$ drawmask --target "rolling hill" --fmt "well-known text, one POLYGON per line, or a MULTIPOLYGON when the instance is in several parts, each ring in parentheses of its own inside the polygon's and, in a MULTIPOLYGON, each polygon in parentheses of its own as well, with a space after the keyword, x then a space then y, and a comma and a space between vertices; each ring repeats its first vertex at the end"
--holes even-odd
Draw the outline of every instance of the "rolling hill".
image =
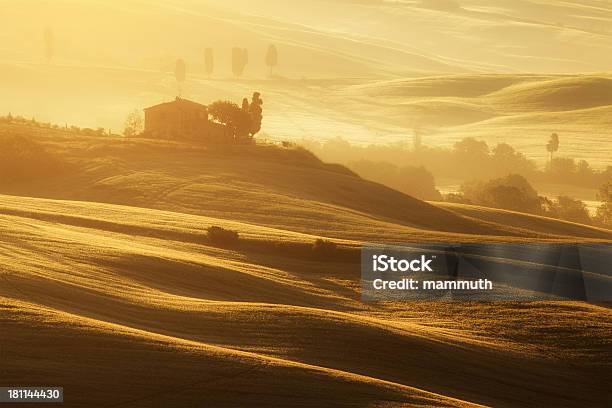
POLYGON ((403 135, 394 136, 390 139, 407 141, 416 128, 420 128, 424 143, 430 146, 449 146, 465 137, 473 137, 486 141, 491 147, 500 142, 508 143, 542 165, 546 162, 547 153, 544 147, 546 140, 552 132, 557 132, 563 141, 559 155, 586 160, 598 169, 611 165, 609 110, 612 106, 610 87, 612 82, 608 74, 562 75, 451 75, 395 80, 374 81, 364 84, 352 84, 339 91, 338 95, 345 99, 340 106, 349 111, 351 105, 360 105, 361 122, 373 123, 379 118, 385 118, 386 123, 397 127, 389 132, 400 132, 399 128, 406 129, 403 135))
POLYGON ((268 403, 295 406, 316 398, 331 406, 375 404, 419 406, 469 406, 468 401, 497 406, 513 406, 522 401, 554 401, 569 406, 599 401, 605 391, 591 378, 603 375, 606 365, 594 357, 605 348, 612 317, 608 309, 579 303, 552 303, 480 305, 457 303, 414 304, 411 312, 396 304, 370 306, 358 301, 358 264, 348 262, 325 263, 288 255, 279 250, 225 249, 209 246, 201 237, 208 224, 237 228, 247 237, 272 241, 310 242, 311 236, 198 216, 114 205, 2 196, 0 216, 3 233, 2 316, 3 349, 9 363, 2 366, 6 377, 27 385, 42 381, 55 371, 54 379, 63 385, 74 406, 101 400, 100 383, 117 390, 112 400, 132 406, 149 406, 154 400, 169 407, 195 399, 219 406, 241 405, 258 394, 268 403), (542 331, 540 336, 530 336, 520 328, 529 322, 530 331, 542 331), (550 316, 546 328, 536 323, 543 312, 550 316), (581 364, 572 366, 573 359, 580 359, 581 364))
POLYGON ((356 253, 364 242, 400 242, 441 240, 525 242, 534 240, 611 242, 610 231, 515 213, 480 208, 432 205, 364 180, 340 166, 324 163, 304 150, 267 145, 210 147, 171 142, 78 135, 67 131, 14 126, 2 131, 27 135, 48 156, 60 158, 62 165, 49 174, 11 181, 4 176, 0 184, 0 263, 0 318, 3 362, 0 376, 24 385, 48 383, 50 377, 64 386, 67 406, 183 406, 195 401, 214 406, 311 406, 474 406, 478 404, 506 407, 521 405, 596 406, 606 395, 605 375, 610 363, 598 357, 608 346, 612 315, 608 307, 577 302, 493 303, 361 303, 359 295, 359 260, 352 256, 326 262, 307 255, 316 238, 334 239, 349 253, 356 253), (206 241, 206 229, 213 224, 238 231, 244 244, 226 249, 206 241), (105 389, 114 389, 109 401, 105 389))
MULTIPOLYGON (((521 257, 528 243, 612 243, 611 230, 498 209, 423 201, 362 178, 339 164, 327 163, 288 141, 343 139, 357 145, 410 143, 417 129, 427 147, 449 147, 465 137, 510 144, 543 167, 549 157, 544 145, 552 132, 560 134, 559 156, 587 160, 594 169, 612 166, 612 5, 604 0, 311 0, 299 3, 282 0, 7 1, 0 7, 0 308, 0 386, 64 386, 64 407, 482 407, 602 407, 610 404, 612 310, 610 304, 573 301, 493 302, 458 301, 364 302, 361 285, 361 249, 367 243, 513 243, 520 249, 511 254, 478 254, 483 264, 524 276, 539 268, 572 275, 582 268, 545 264, 521 257), (259 90, 265 103, 258 145, 207 146, 197 143, 119 137, 129 112, 181 97, 205 104, 218 100, 239 101, 259 90), (207 235, 208 227, 221 227, 239 234, 238 242, 216 242, 207 235), (272 44, 278 49, 278 63, 270 65, 265 55, 272 44), (178 58, 186 63, 185 81, 174 74, 178 58), (235 68, 234 54, 241 56, 245 72, 235 68), (334 242, 332 254, 316 249, 334 242)), ((608 271, 587 270, 591 282, 610 283, 608 271)), ((545 185, 537 190, 566 194, 565 186, 545 185)), ((594 200, 594 191, 584 186, 580 198, 594 200)))
MULTIPOLYGON (((379 239, 391 241, 403 237, 430 239, 453 236, 467 238, 471 235, 496 237, 543 238, 548 234, 538 230, 537 223, 531 231, 516 231, 506 225, 465 216, 413 198, 381 185, 360 178, 344 167, 322 162, 309 152, 300 148, 283 148, 273 145, 243 146, 200 146, 183 143, 99 136, 84 136, 61 130, 50 130, 9 125, 7 131, 27 137, 29 132, 37 132, 36 140, 45 156, 61 158, 63 165, 48 177, 37 177, 11 183, 8 176, 1 192, 25 196, 34 194, 40 197, 101 202, 209 216, 298 231, 303 233, 360 240, 379 239)), ((578 237, 608 239, 608 232, 583 225, 566 234, 574 239, 578 237)), ((563 238, 562 234, 549 238, 563 238)))

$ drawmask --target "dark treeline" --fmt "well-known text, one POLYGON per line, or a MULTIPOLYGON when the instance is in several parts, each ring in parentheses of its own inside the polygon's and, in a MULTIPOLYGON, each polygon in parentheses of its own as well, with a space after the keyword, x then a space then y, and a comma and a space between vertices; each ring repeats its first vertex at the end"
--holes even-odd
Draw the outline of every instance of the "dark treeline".
MULTIPOLYGON (((231 50, 231 70, 234 77, 239 78, 242 76, 249 61, 249 51, 247 48, 233 47, 231 50)), ((47 63, 51 63, 55 55, 56 46, 55 45, 55 37, 53 28, 49 27, 45 27, 43 31, 43 42, 44 58, 47 63)), ((271 43, 267 48, 263 61, 270 71, 270 77, 273 77, 273 70, 278 65, 279 57, 277 46, 271 43)), ((203 52, 204 60, 204 71, 209 79, 210 79, 215 69, 215 49, 211 47, 206 47, 203 52)), ((186 79, 186 60, 179 58, 175 61, 174 74, 180 87, 186 79)))
POLYGON ((552 153, 557 150, 546 146, 551 153, 551 158, 541 170, 535 162, 505 143, 498 144, 492 148, 485 142, 470 138, 466 138, 454 144, 453 148, 428 147, 417 144, 411 150, 400 144, 359 146, 351 144, 343 139, 337 138, 323 143, 306 139, 300 143, 326 161, 342 163, 364 178, 381 183, 421 199, 430 200, 444 200, 511 210, 557 218, 585 224, 612 225, 611 215, 612 165, 603 170, 595 170, 584 160, 579 161, 565 157, 553 157, 552 153), (567 196, 561 196, 551 199, 540 195, 532 186, 533 181, 593 188, 599 190, 597 198, 602 203, 594 217, 590 214, 583 202, 567 196), (443 196, 436 190, 434 177, 465 180, 459 193, 443 196))
POLYGON ((504 177, 482 181, 475 181, 464 183, 461 187, 460 193, 448 195, 444 198, 448 201, 505 209, 555 218, 585 224, 593 224, 605 226, 611 226, 611 203, 612 181, 601 186, 598 197, 603 202, 594 216, 590 215, 584 203, 571 197, 562 195, 552 199, 540 195, 523 176, 513 174, 504 177))
POLYGON ((466 180, 496 177, 501 177, 511 174, 521 175, 532 182, 544 182, 594 188, 598 188, 607 181, 612 180, 612 165, 603 170, 593 169, 587 161, 564 157, 555 157, 548 161, 545 167, 540 170, 534 160, 528 158, 508 144, 500 143, 491 148, 486 142, 469 137, 455 143, 453 148, 431 147, 421 145, 411 150, 400 144, 358 146, 339 138, 320 143, 312 140, 302 140, 300 144, 312 151, 324 160, 348 164, 366 160, 375 163, 386 163, 401 167, 405 166, 424 167, 437 178, 461 179, 466 180))
MULTIPOLYGON (((249 62, 249 52, 248 48, 234 47, 231 50, 231 71, 234 78, 238 78, 242 77, 249 62)), ((274 77, 274 68, 278 65, 279 57, 278 49, 275 44, 270 44, 267 49, 264 58, 264 64, 270 69, 270 77, 274 77)), ((204 71, 209 80, 215 71, 215 49, 211 47, 206 47, 203 54, 204 58, 204 71)), ((186 77, 186 61, 180 58, 175 61, 175 75, 179 85, 185 81, 186 77)))
POLYGON ((29 119, 19 115, 13 115, 10 113, 5 116, 0 116, 0 124, 27 126, 31 128, 52 129, 66 131, 87 136, 106 136, 104 135, 120 136, 117 134, 113 134, 111 130, 100 127, 96 128, 97 129, 76 126, 67 124, 61 125, 48 122, 42 122, 38 121, 34 118, 29 119))
POLYGON ((228 127, 232 133, 236 141, 252 141, 255 134, 257 134, 261 129, 263 115, 262 110, 263 101, 259 92, 254 92, 250 103, 247 98, 243 98, 241 107, 230 101, 216 101, 208 106, 209 115, 217 122, 223 124, 228 127))

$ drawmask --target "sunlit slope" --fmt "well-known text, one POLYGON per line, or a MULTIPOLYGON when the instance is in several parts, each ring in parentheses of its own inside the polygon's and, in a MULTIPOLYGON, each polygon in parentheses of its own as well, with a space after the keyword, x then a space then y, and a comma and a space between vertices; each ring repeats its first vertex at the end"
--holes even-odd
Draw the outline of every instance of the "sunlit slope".
MULTIPOLYGON (((295 13, 295 7, 279 0, 265 0, 258 2, 257 11, 252 11, 248 0, 238 0, 228 4, 220 0, 212 0, 217 4, 240 12, 258 14, 279 21, 292 22, 307 28, 346 36, 366 44, 373 43, 413 52, 462 65, 467 68, 497 72, 561 72, 596 71, 610 66, 610 22, 612 18, 612 9, 606 1, 558 1, 458 0, 427 0, 405 1, 351 0, 331 1, 315 0, 300 4, 300 13, 295 13)), ((401 59, 394 59, 398 65, 405 64, 401 59)), ((404 69, 410 69, 409 62, 404 69)))
MULTIPOLYGON (((584 227, 583 225, 561 220, 530 214, 519 213, 514 211, 463 204, 441 202, 437 202, 435 205, 469 217, 486 221, 493 222, 523 231, 536 230, 544 234, 559 235, 570 235, 579 234, 584 227)), ((600 232, 606 234, 611 231, 594 227, 600 232)))
POLYGON ((63 160, 65 168, 57 174, 16 182, 4 181, 0 192, 25 196, 31 195, 64 199, 104 202, 216 217, 228 220, 240 221, 309 234, 333 236, 345 239, 384 241, 415 239, 476 239, 481 236, 527 238, 588 238, 609 239, 609 232, 586 226, 571 227, 565 235, 561 227, 555 235, 537 226, 527 230, 520 230, 493 219, 485 221, 434 206, 378 184, 361 179, 343 167, 324 163, 305 150, 272 146, 203 146, 147 140, 81 136, 61 131, 37 130, 13 127, 14 132, 40 132, 35 138, 48 152, 63 160))
POLYGON ((601 168, 612 164, 612 146, 609 142, 610 134, 610 111, 612 107, 612 80, 609 74, 596 75, 556 76, 512 75, 469 75, 447 76, 372 82, 367 84, 351 85, 338 92, 345 98, 343 107, 347 110, 351 104, 363 104, 360 114, 372 122, 377 118, 385 118, 389 124, 406 128, 409 134, 418 128, 423 135, 423 143, 432 146, 449 145, 465 137, 475 137, 486 141, 491 145, 503 142, 509 144, 543 164, 547 156, 544 145, 551 132, 557 132, 562 140, 559 154, 586 160, 596 167, 601 168))
POLYGON ((476 405, 405 386, 341 371, 243 352, 80 317, 0 297, 0 322, 3 332, 3 349, 7 354, 2 369, 3 376, 22 385, 44 384, 51 378, 64 387, 64 407, 123 405, 133 407, 148 407, 155 406, 178 407, 198 403, 219 407, 248 406, 292 406, 317 405, 323 402, 330 407, 345 407, 358 405, 395 406, 467 407, 476 405), (20 340, 31 339, 26 343, 20 340))
MULTIPOLYGON (((612 77, 605 75, 551 76, 509 75, 466 75, 444 76, 374 82, 347 87, 346 96, 366 96, 377 100, 398 103, 433 101, 472 103, 499 115, 512 115, 524 113, 561 112, 608 106, 612 105, 612 77)), ((440 113, 440 117, 446 116, 440 113)))
POLYGON ((552 111, 561 111, 581 109, 612 105, 612 78, 589 76, 581 76, 518 84, 507 87, 500 91, 489 94, 487 99, 498 105, 523 112, 552 111))
POLYGON ((375 308, 358 301, 359 261, 318 262, 300 252, 286 253, 280 243, 308 243, 315 237, 198 216, 120 206, 0 196, 0 245, 2 314, 0 318, 5 359, 4 372, 27 383, 39 381, 55 369, 73 405, 100 396, 92 387, 117 388, 116 399, 147 407, 154 389, 165 406, 179 406, 203 392, 202 401, 221 406, 225 394, 231 393, 228 405, 239 405, 256 394, 287 407, 317 398, 330 406, 374 405, 389 406, 460 406, 464 403, 448 397, 495 406, 511 406, 544 401, 571 406, 602 401, 603 387, 590 379, 606 369, 594 356, 606 347, 606 328, 610 323, 610 314, 605 308, 569 303, 562 307, 574 317, 558 319, 555 304, 536 304, 527 308, 483 311, 483 317, 467 304, 424 307, 416 304, 411 314, 402 305, 378 304, 375 308), (239 229, 247 240, 256 238, 270 245, 224 249, 209 246, 200 235, 209 223, 239 229), (531 331, 544 330, 535 324, 543 306, 551 316, 541 337, 530 339, 520 330, 521 322, 532 325, 531 331), (159 389, 162 385, 186 392, 178 398, 159 389), (585 347, 583 328, 589 326, 588 343, 585 347), (300 383, 299 399, 291 390, 300 383), (37 358, 43 350, 46 357, 42 365, 37 358), (550 332, 566 334, 552 339, 550 332), (579 369, 570 365, 579 358, 579 369))

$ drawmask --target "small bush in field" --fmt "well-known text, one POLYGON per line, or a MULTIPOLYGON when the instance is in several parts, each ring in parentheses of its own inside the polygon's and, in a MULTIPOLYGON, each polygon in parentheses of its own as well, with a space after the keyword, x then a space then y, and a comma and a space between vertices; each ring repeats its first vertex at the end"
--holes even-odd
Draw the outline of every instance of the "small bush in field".
POLYGON ((295 144, 293 142, 287 141, 282 141, 281 144, 283 148, 291 148, 295 147, 295 144))
POLYGON ((319 258, 327 258, 332 256, 336 254, 337 248, 337 244, 333 242, 318 238, 314 243, 312 247, 312 250, 315 256, 319 258))
POLYGON ((217 226, 212 226, 207 229, 207 237, 210 242, 217 245, 232 245, 238 242, 239 238, 238 232, 230 230, 217 226))

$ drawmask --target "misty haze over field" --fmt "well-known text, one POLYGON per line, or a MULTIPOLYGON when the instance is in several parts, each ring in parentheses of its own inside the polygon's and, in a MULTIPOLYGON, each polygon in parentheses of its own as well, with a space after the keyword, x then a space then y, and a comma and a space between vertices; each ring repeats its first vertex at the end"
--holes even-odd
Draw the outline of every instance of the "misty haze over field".
POLYGON ((541 140, 554 131, 561 133, 566 150, 600 168, 611 164, 612 151, 601 143, 609 138, 612 55, 612 5, 604 1, 478 1, 474 0, 356 1, 310 1, 300 5, 299 14, 290 2, 264 0, 256 2, 239 1, 3 2, 1 12, 0 84, 6 97, 0 102, 0 112, 18 114, 38 120, 93 128, 103 127, 120 133, 126 113, 173 98, 177 93, 173 69, 177 57, 186 61, 187 77, 181 95, 205 103, 221 98, 239 98, 255 87, 267 95, 267 116, 262 133, 275 140, 311 138, 321 140, 339 137, 358 143, 385 143, 410 140, 415 128, 422 129, 425 144, 449 146, 467 135, 493 142, 505 141, 541 162, 546 156, 541 140), (247 48, 249 60, 239 78, 232 74, 232 47, 247 48), (272 76, 264 58, 271 43, 278 48, 278 61, 272 76), (205 49, 211 47, 214 62, 211 76, 206 73, 205 49), (46 30, 52 32, 51 58, 47 57, 46 30))

